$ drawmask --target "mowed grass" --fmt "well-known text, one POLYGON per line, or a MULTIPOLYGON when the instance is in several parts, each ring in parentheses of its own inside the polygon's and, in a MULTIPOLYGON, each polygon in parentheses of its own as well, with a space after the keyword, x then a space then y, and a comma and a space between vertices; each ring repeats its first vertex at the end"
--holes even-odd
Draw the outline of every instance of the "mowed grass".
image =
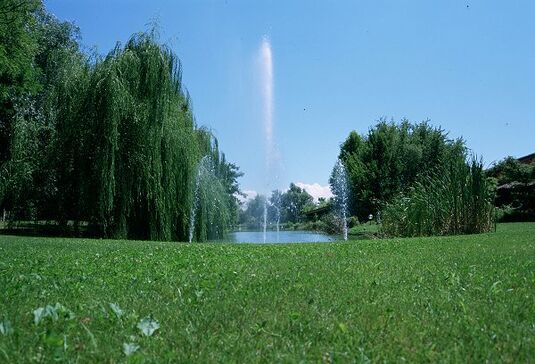
POLYGON ((357 241, 344 243, 278 245, 193 244, 0 236, 0 323, 13 328, 0 335, 0 362, 244 362, 365 362, 369 361, 532 362, 535 358, 535 223, 498 225, 498 233, 453 237, 357 241), (48 316, 35 325, 33 310, 57 303, 72 311, 74 318, 59 315, 57 321, 48 316), (148 316, 161 326, 152 336, 144 336, 136 325, 148 316), (128 357, 123 353, 123 343, 135 343, 140 348, 128 357), (118 318, 109 303, 117 304, 124 314, 118 318))

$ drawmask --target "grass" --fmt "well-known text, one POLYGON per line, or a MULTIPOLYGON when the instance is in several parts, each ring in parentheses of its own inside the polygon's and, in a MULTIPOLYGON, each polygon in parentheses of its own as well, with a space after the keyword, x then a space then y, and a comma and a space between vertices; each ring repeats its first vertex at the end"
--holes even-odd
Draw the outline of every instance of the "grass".
POLYGON ((188 244, 102 240, 36 238, 0 236, 0 329, 12 326, 12 332, 0 335, 0 362, 41 362, 62 361, 83 362, 333 362, 401 361, 530 362, 535 358, 535 223, 498 225, 498 233, 466 236, 363 241, 330 244, 260 245, 214 244, 188 244), (47 316, 35 325, 33 310, 61 303, 57 320, 47 316), (143 318, 151 318, 161 325, 152 336, 143 336, 137 325, 143 318), (140 348, 128 358, 123 352, 123 343, 135 343, 140 348), (123 314, 118 316, 109 304, 117 304, 123 314))

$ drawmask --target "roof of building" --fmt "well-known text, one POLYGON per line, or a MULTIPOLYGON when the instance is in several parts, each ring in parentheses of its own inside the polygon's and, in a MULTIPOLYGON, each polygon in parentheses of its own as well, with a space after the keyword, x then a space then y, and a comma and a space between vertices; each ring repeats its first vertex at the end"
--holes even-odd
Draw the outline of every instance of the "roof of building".
POLYGON ((516 159, 521 163, 530 164, 534 159, 535 161, 535 153, 532 153, 525 156, 516 159))
POLYGON ((306 216, 312 216, 316 214, 320 214, 328 213, 331 209, 331 205, 325 205, 320 207, 304 212, 305 217, 306 216))
POLYGON ((535 181, 527 182, 529 183, 524 183, 516 181, 514 181, 509 183, 501 185, 496 188, 499 190, 507 189, 524 188, 535 188, 535 181))

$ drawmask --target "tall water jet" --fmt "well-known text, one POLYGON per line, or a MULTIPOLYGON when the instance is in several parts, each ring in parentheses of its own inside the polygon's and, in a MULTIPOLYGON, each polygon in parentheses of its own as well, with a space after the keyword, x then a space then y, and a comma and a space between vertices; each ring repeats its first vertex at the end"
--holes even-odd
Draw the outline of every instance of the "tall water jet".
POLYGON ((335 196, 334 200, 335 208, 341 221, 340 222, 344 240, 347 240, 348 236, 347 218, 348 214, 349 194, 349 188, 346 168, 341 160, 338 160, 333 170, 331 181, 332 192, 335 196))
MULTIPOLYGON (((266 153, 266 185, 269 186, 271 182, 271 177, 273 166, 274 153, 273 134, 273 112, 274 108, 273 95, 273 58, 270 40, 265 35, 262 40, 259 52, 260 69, 263 112, 263 117, 266 153)), ((267 219, 267 215, 268 203, 266 198, 264 209, 264 222, 263 226, 264 234, 264 243, 266 239, 267 219)))
POLYGON ((266 166, 269 173, 273 166, 274 149, 273 136, 273 120, 274 106, 273 91, 274 87, 273 82, 273 58, 270 40, 265 36, 262 40, 260 50, 260 65, 261 85, 263 112, 263 117, 266 154, 266 166))

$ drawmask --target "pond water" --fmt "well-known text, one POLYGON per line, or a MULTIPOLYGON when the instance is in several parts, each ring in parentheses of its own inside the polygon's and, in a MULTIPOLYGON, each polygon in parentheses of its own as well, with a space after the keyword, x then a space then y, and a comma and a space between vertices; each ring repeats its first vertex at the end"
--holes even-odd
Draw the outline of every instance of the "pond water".
MULTIPOLYGON (((265 243, 295 243, 318 242, 329 242, 342 239, 339 237, 312 231, 281 231, 278 233, 275 231, 267 231, 266 236, 265 243)), ((224 240, 239 243, 264 243, 264 231, 238 231, 236 232, 232 232, 227 234, 224 240)))

